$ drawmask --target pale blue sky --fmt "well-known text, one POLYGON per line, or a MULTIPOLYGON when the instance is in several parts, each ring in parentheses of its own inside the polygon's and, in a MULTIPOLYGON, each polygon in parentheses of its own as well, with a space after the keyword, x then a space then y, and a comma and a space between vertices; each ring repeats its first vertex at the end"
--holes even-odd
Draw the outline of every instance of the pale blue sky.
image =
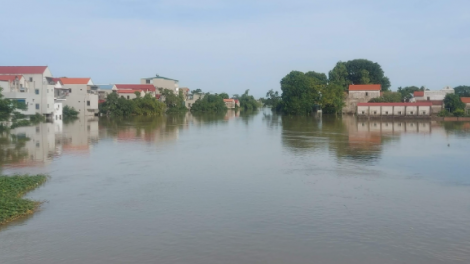
POLYGON ((332 0, 328 1, 296 0, 239 0, 235 1, 207 0, 73 0, 11 1, 1 0, 0 21, 2 25, 0 47, 0 65, 49 65, 54 76, 91 77, 95 83, 138 83, 141 77, 149 77, 158 74, 180 80, 180 86, 215 92, 241 93, 247 88, 257 97, 262 96, 270 89, 279 89, 279 81, 292 70, 327 72, 338 62, 358 58, 365 58, 381 64, 394 89, 399 86, 424 85, 431 89, 440 89, 445 86, 470 85, 470 0, 432 1, 428 0, 386 1, 367 0, 361 1, 332 0))

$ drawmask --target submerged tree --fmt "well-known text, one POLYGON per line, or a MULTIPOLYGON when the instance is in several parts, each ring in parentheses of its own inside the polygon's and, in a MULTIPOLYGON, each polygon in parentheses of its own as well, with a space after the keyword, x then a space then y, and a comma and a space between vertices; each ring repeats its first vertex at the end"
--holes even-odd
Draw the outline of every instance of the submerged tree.
POLYGON ((311 78, 302 72, 298 71, 292 71, 281 80, 282 100, 282 111, 288 114, 299 115, 308 115, 316 110, 316 106, 320 103, 322 83, 315 78, 311 78))
POLYGON ((343 62, 338 62, 334 68, 330 71, 329 76, 329 82, 334 81, 342 86, 345 91, 347 90, 349 84, 381 84, 382 88, 382 91, 388 91, 391 85, 388 77, 384 76, 384 72, 379 64, 365 59, 356 59, 351 61, 343 62))
POLYGON ((465 104, 461 101, 460 96, 456 94, 447 94, 444 100, 445 108, 447 108, 451 111, 449 112, 454 112, 459 109, 463 111, 464 107, 465 109, 465 104))

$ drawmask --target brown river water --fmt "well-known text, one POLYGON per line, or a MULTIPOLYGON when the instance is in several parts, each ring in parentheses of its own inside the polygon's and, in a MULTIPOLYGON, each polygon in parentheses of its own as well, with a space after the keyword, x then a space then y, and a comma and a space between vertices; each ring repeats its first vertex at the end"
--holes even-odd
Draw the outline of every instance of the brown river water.
POLYGON ((0 160, 2 174, 29 173, 46 173, 52 177, 48 182, 25 197, 44 202, 39 211, 29 217, 0 227, 0 264, 59 264, 143 263, 240 264, 316 263, 325 264, 470 263, 470 123, 439 123, 427 121, 359 121, 351 117, 290 117, 274 115, 267 109, 255 113, 241 113, 229 112, 225 115, 181 115, 158 118, 106 119, 79 120, 68 124, 42 124, 35 127, 19 128, 12 132, 31 140, 11 150, 16 154, 0 160))

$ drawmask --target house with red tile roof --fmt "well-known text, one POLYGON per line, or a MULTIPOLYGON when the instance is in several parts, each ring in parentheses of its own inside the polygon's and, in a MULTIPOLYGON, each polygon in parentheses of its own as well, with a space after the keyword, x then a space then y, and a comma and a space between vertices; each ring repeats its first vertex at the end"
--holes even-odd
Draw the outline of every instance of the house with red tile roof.
POLYGON ((64 103, 64 106, 72 107, 79 112, 81 116, 93 116, 98 114, 98 88, 89 77, 85 78, 73 78, 63 77, 59 79, 63 89, 68 92, 67 99, 64 103))
POLYGON ((115 92, 121 97, 122 97, 126 99, 133 99, 137 97, 135 93, 140 91, 140 96, 146 96, 144 95, 149 94, 153 97, 155 97, 157 93, 156 92, 157 89, 151 84, 115 84, 112 89, 114 93, 115 92))
POLYGON ((141 78, 141 84, 152 84, 156 89, 156 93, 159 94, 161 89, 165 89, 170 90, 177 94, 178 94, 179 90, 179 81, 171 78, 161 76, 157 74, 156 75, 155 77, 143 78, 141 78))
MULTIPOLYGON (((28 109, 25 111, 19 111, 24 114, 29 115, 37 113, 42 114, 48 117, 52 117, 54 110, 54 86, 47 81, 46 77, 52 77, 52 73, 47 66, 0 66, 0 75, 3 79, 14 78, 10 76, 22 76, 24 79, 24 84, 20 79, 18 85, 19 89, 7 90, 2 91, 2 94, 7 98, 25 103, 28 109), (23 90, 21 87, 23 84, 23 90)), ((5 81, 1 83, 4 84, 5 81)))
POLYGON ((343 113, 355 114, 357 110, 357 104, 362 103, 369 102, 371 99, 376 98, 381 96, 381 84, 367 84, 355 85, 351 84, 353 85, 349 85, 345 100, 345 104, 343 108, 343 113))
POLYGON ((470 113, 470 97, 462 97, 460 98, 461 100, 465 105, 465 111, 468 113, 470 113))
POLYGON ((223 100, 225 104, 228 109, 233 109, 237 106, 236 105, 235 99, 223 99, 223 100))

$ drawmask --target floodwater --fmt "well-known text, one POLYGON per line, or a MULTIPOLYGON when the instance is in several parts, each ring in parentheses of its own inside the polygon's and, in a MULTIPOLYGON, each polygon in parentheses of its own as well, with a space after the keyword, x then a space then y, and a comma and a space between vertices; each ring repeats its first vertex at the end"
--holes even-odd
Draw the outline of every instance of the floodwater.
POLYGON ((25 219, 0 227, 0 264, 159 263, 225 264, 240 263, 244 264, 313 263, 329 264, 406 263, 432 264, 441 263, 470 263, 470 123, 359 121, 350 117, 339 118, 289 117, 274 115, 267 109, 251 114, 229 112, 225 115, 175 116, 153 119, 138 118, 121 120, 103 119, 80 120, 69 124, 45 124, 16 130, 18 137, 31 139, 10 147, 10 155, 1 157, 2 174, 27 173, 47 173, 52 177, 46 184, 26 196, 32 199, 45 201, 37 213, 25 219))

